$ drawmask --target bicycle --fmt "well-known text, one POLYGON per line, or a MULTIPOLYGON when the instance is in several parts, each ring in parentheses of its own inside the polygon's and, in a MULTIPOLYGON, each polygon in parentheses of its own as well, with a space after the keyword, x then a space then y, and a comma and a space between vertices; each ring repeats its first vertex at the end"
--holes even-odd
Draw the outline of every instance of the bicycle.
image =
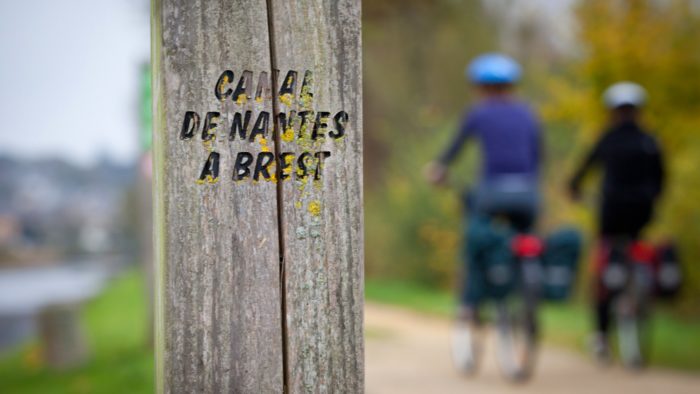
MULTIPOLYGON (((539 301, 542 272, 542 264, 543 242, 537 237, 528 233, 518 233, 510 229, 504 233, 509 233, 507 248, 493 248, 490 252, 490 256, 481 256, 496 262, 485 267, 484 276, 491 293, 489 299, 493 301, 495 314, 494 319, 497 342, 497 359, 502 372, 506 379, 515 382, 523 382, 531 377, 535 367, 538 345, 538 328, 537 309, 539 301)), ((468 375, 474 374, 478 368, 481 342, 475 327, 460 327, 458 322, 453 339, 453 360, 460 371, 468 375), (460 337, 460 330, 465 335, 460 337)), ((490 219, 498 221, 498 217, 490 219)))

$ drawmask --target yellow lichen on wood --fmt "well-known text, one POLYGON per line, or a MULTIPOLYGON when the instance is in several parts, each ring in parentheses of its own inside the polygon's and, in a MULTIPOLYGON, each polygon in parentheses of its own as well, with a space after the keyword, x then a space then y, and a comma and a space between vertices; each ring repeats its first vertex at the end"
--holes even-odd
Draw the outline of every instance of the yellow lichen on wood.
POLYGON ((313 96, 310 91, 310 87, 306 85, 302 87, 302 90, 300 94, 300 102, 302 106, 302 107, 307 108, 312 108, 311 107, 313 103, 313 96))
MULTIPOLYGON (((223 93, 221 87, 224 86, 228 85, 230 81, 229 80, 228 75, 224 74, 220 84, 217 87, 217 88, 220 94, 221 93, 223 93)), ((222 94, 221 97, 220 101, 225 101, 227 97, 225 94, 222 94)))
POLYGON ((284 157, 285 165, 282 169, 282 174, 288 176, 292 175, 292 164, 294 160, 294 158, 292 155, 288 155, 284 157))
POLYGON ((313 216, 320 216, 321 212, 321 203, 318 201, 310 201, 307 209, 309 213, 313 216))
POLYGON ((270 152, 270 149, 268 145, 267 146, 267 141, 265 137, 261 136, 259 139, 259 143, 261 147, 261 151, 264 152, 270 152))
POLYGON ((293 98, 291 94, 287 93, 280 95, 279 99, 281 103, 282 103, 289 107, 292 105, 292 100, 293 98))
POLYGON ((197 179, 195 183, 201 185, 206 183, 210 184, 214 184, 218 183, 219 179, 217 178, 219 177, 215 178, 211 175, 207 175, 204 179, 197 179))
POLYGON ((203 140, 202 143, 203 146, 208 152, 212 152, 213 150, 213 143, 216 139, 216 135, 212 135, 212 138, 207 140, 203 140))
POLYGON ((277 170, 276 165, 272 165, 270 169, 270 177, 268 178, 265 179, 274 183, 275 183, 278 181, 277 176, 277 170))
POLYGON ((292 142, 294 138, 294 130, 291 128, 287 128, 281 136, 281 139, 286 142, 292 142))
POLYGON ((240 105, 245 104, 247 101, 247 95, 244 93, 241 94, 240 93, 236 99, 236 103, 240 105))

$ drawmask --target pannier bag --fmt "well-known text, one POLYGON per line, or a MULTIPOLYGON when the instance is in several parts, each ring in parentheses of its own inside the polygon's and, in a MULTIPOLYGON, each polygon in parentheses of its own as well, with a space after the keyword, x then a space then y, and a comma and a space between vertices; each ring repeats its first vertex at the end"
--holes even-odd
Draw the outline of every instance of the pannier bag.
POLYGON ((545 299, 553 301, 559 301, 566 300, 569 296, 576 279, 581 252, 582 244, 582 238, 579 232, 572 228, 565 228, 557 231, 549 235, 545 240, 545 247, 543 257, 543 278, 542 295, 545 299))
POLYGON ((510 242, 514 232, 506 227, 493 223, 488 217, 473 215, 469 221, 468 246, 469 252, 477 269, 482 273, 485 283, 484 296, 494 299, 501 299, 509 294, 515 285, 516 274, 515 267, 515 259, 511 250, 510 242))
POLYGON ((658 263, 655 276, 656 290, 657 295, 661 298, 670 299, 677 295, 682 286, 682 272, 680 262, 676 248, 671 244, 659 246, 657 252, 658 263))

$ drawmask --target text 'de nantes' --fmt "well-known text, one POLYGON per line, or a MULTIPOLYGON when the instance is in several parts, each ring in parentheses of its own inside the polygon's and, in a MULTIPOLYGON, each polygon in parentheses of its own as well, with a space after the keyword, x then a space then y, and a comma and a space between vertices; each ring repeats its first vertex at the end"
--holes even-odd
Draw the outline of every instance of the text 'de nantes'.
POLYGON ((313 72, 307 70, 301 75, 295 70, 288 71, 280 82, 276 82, 279 72, 275 71, 273 79, 264 71, 259 73, 256 80, 253 72, 246 70, 237 75, 231 70, 224 70, 216 81, 213 93, 220 105, 216 111, 187 110, 183 115, 178 138, 184 142, 199 140, 205 149, 197 183, 217 183, 222 179, 230 179, 236 182, 274 181, 292 179, 318 181, 322 179, 324 164, 333 159, 331 151, 323 147, 327 139, 339 144, 345 136, 350 116, 343 110, 318 110, 314 109, 313 72), (226 144, 245 145, 247 149, 231 151, 226 144), (272 110, 264 105, 274 99, 272 110), (274 95, 270 85, 274 86, 274 95))

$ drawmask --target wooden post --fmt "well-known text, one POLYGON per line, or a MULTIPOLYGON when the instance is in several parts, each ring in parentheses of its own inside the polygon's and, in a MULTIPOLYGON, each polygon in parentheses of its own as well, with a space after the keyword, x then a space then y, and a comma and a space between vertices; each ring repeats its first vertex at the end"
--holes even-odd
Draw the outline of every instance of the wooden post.
POLYGON ((358 0, 154 0, 152 9, 153 47, 155 224, 157 309, 156 332, 157 385, 159 392, 360 392, 364 390, 362 323, 363 274, 361 58, 360 29, 360 5, 358 0))
POLYGON ((41 340, 44 360, 49 367, 60 370, 79 366, 87 361, 89 354, 80 314, 81 308, 80 303, 50 304, 38 314, 38 327, 41 340))

